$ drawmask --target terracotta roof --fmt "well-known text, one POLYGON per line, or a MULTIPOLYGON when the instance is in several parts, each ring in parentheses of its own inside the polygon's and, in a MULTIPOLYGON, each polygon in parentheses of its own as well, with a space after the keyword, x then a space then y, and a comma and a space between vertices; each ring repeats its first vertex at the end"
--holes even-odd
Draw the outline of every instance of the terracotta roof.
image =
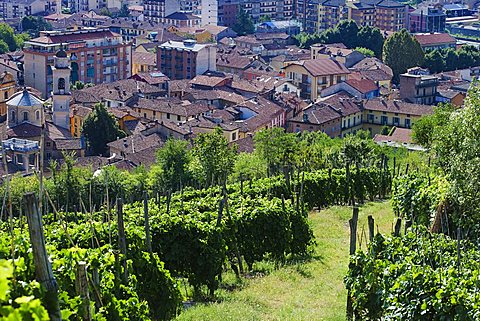
POLYGON ((361 105, 361 101, 357 101, 351 96, 348 93, 343 92, 326 97, 320 101, 315 104, 320 105, 328 105, 332 107, 341 115, 345 117, 352 114, 358 113, 362 111, 360 107, 361 105))
POLYGON ((84 119, 85 118, 91 113, 92 109, 88 107, 82 106, 84 105, 75 104, 71 106, 70 116, 72 117, 72 116, 76 115, 84 119))
POLYGON ((159 134, 154 134, 146 136, 142 134, 136 134, 108 143, 107 146, 112 149, 112 148, 125 154, 130 154, 137 153, 141 151, 152 147, 156 147, 158 148, 162 146, 164 142, 159 134))
POLYGON ((7 136, 11 138, 25 138, 40 137, 41 133, 41 128, 38 126, 34 125, 30 123, 22 123, 18 125, 13 127, 12 127, 7 130, 7 136))
POLYGON ((414 104, 396 100, 387 100, 379 98, 368 100, 363 104, 364 110, 381 111, 390 112, 402 114, 408 114, 416 116, 421 116, 426 115, 433 114, 433 107, 428 105, 414 104))
POLYGON ((120 35, 113 32, 108 29, 87 29, 89 30, 74 31, 68 32, 44 31, 44 35, 30 40, 29 42, 49 44, 56 44, 78 42, 87 41, 85 40, 102 39, 115 37, 119 37, 120 35))
POLYGON ((391 141, 399 143, 405 143, 409 144, 413 143, 412 138, 412 131, 411 129, 399 128, 397 126, 391 135, 375 135, 374 140, 376 142, 380 142, 391 141))
POLYGON ((326 76, 340 74, 349 74, 350 72, 344 65, 334 60, 328 59, 317 59, 313 60, 306 60, 299 63, 301 65, 311 74, 315 77, 322 76, 326 76))
POLYGON ((138 74, 132 76, 132 78, 141 81, 143 81, 151 85, 156 85, 161 84, 169 80, 169 78, 161 72, 159 71, 139 73, 136 73, 138 74))
POLYGON ((429 34, 431 33, 427 33, 425 34, 415 34, 414 36, 420 44, 422 46, 431 46, 445 44, 456 44, 456 39, 451 36, 450 34, 446 33, 437 33, 429 34))
POLYGON ((236 145, 237 147, 237 152, 239 153, 243 152, 247 153, 251 153, 254 151, 255 147, 254 141, 252 135, 247 135, 245 138, 239 139, 238 140, 231 143, 229 144, 232 145, 236 145))
POLYGON ((152 66, 156 66, 156 54, 154 53, 146 52, 148 53, 133 51, 132 56, 132 62, 135 64, 145 65, 152 66))
POLYGON ((363 94, 365 94, 375 90, 378 90, 378 86, 376 85, 374 81, 367 79, 349 79, 345 82, 350 86, 363 94))
POLYGON ((247 100, 233 108, 237 109, 246 108, 257 114, 249 118, 241 121, 242 127, 241 131, 248 132, 254 132, 267 125, 271 125, 272 120, 285 111, 281 106, 280 106, 273 102, 258 95, 257 97, 247 100))
POLYGON ((208 87, 215 87, 222 83, 224 80, 225 82, 226 77, 207 76, 205 75, 197 75, 196 77, 191 80, 190 79, 190 84, 193 85, 203 86, 208 87))
POLYGON ((81 150, 85 148, 84 143, 81 138, 66 138, 64 139, 59 139, 55 140, 55 145, 58 150, 81 150))
POLYGON ((195 16, 195 15, 183 12, 175 12, 165 17, 164 19, 183 20, 181 21, 192 20, 197 20, 202 19, 198 16, 195 16))
POLYGON ((85 88, 84 89, 72 92, 74 101, 80 103, 93 103, 106 100, 125 102, 127 101, 139 93, 144 94, 160 94, 165 92, 161 89, 145 82, 132 79, 124 79, 126 80, 121 80, 111 83, 105 83, 91 87, 85 88))
POLYGON ((333 108, 327 104, 313 104, 295 117, 290 121, 294 122, 309 123, 315 125, 319 125, 335 120, 340 119, 341 115, 333 108), (305 121, 305 114, 307 115, 305 121))
POLYGON ((198 115, 207 112, 212 108, 207 105, 202 103, 191 103, 187 101, 182 101, 176 98, 167 98, 147 99, 141 98, 131 103, 129 106, 133 108, 139 108, 162 112, 163 113, 169 113, 173 115, 177 115, 185 117, 190 117, 198 115))

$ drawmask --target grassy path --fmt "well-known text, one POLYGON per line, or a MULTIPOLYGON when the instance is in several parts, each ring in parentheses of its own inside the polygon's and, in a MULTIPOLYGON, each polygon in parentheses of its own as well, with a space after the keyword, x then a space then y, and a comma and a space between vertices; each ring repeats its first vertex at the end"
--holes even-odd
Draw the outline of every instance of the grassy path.
MULTIPOLYGON (((270 270, 267 276, 246 280, 240 289, 231 291, 219 290, 219 296, 222 302, 203 305, 198 305, 185 311, 179 316, 178 320, 310 320, 345 320, 345 312, 346 292, 343 282, 343 278, 347 271, 349 240, 348 220, 351 216, 351 208, 345 207, 333 207, 326 210, 311 213, 310 218, 317 242, 313 259, 307 262, 299 263, 286 266, 273 270, 272 266, 267 263, 259 264, 256 269, 270 270)), ((393 216, 389 202, 381 203, 370 203, 360 208, 359 223, 359 234, 365 227, 365 235, 368 235, 367 220, 367 215, 373 215, 381 233, 390 233, 392 228, 393 216)), ((228 274, 224 282, 229 283, 228 274)), ((235 282, 231 275, 231 283, 235 282)))

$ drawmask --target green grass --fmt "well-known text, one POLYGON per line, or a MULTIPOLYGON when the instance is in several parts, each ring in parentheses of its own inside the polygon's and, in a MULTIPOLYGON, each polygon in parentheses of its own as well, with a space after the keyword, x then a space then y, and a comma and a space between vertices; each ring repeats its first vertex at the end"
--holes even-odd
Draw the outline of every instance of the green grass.
MULTIPOLYGON (((333 207, 326 210, 311 213, 310 218, 317 242, 312 259, 305 262, 289 264, 274 270, 272 263, 264 262, 255 266, 255 270, 264 271, 266 275, 247 279, 238 284, 233 275, 229 273, 224 276, 224 284, 230 285, 229 289, 219 289, 218 293, 219 303, 199 304, 181 313, 177 320, 330 320, 345 320, 346 298, 346 290, 344 286, 343 279, 347 271, 349 246, 349 233, 348 220, 352 214, 352 209, 348 207, 333 207), (230 287, 237 287, 234 291, 230 287)), ((372 214, 381 233, 391 233, 394 217, 389 202, 379 202, 369 203, 360 208, 358 228, 358 233, 362 235, 362 226, 368 236, 367 216, 372 214)), ((362 241, 365 247, 365 236, 360 237, 362 241)))

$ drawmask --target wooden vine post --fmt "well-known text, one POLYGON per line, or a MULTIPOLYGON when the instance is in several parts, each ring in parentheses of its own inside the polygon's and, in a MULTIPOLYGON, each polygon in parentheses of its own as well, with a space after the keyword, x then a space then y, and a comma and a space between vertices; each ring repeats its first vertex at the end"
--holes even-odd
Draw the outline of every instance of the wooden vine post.
POLYGON ((124 271, 123 276, 125 284, 127 283, 128 279, 128 274, 126 261, 127 249, 125 232, 123 216, 123 201, 121 198, 117 198, 117 213, 118 235, 118 240, 121 257, 121 261, 124 271))
POLYGON ((145 226, 146 242, 147 251, 151 253, 152 253, 151 239, 150 236, 149 215, 148 217, 148 194, 145 190, 144 195, 144 222, 145 226))
POLYGON ((75 280, 76 292, 80 297, 82 301, 80 309, 80 314, 83 320, 88 321, 92 321, 92 313, 90 305, 90 300, 88 283, 87 276, 87 267, 86 262, 80 261, 77 265, 76 276, 75 280))
POLYGON ((28 193, 24 195, 25 209, 27 220, 31 244, 32 244, 33 256, 35 267, 35 271, 36 279, 41 285, 45 291, 45 306, 52 321, 62 320, 58 297, 58 288, 46 250, 42 219, 41 215, 38 208, 38 204, 34 193, 28 193))
MULTIPOLYGON (((350 231, 350 256, 355 254, 356 250, 357 236, 357 230, 359 210, 358 207, 353 207, 353 213, 352 217, 349 221, 350 231)), ((350 289, 347 294, 347 310, 346 312, 347 316, 347 320, 353 320, 353 301, 351 296, 350 289)))
POLYGON ((374 236, 375 236, 374 227, 375 226, 374 219, 372 215, 369 215, 368 218, 369 237, 369 242, 373 242, 374 236))
POLYGON ((395 225, 394 232, 394 236, 398 237, 399 235, 400 237, 400 233, 402 220, 401 218, 397 218, 395 225))

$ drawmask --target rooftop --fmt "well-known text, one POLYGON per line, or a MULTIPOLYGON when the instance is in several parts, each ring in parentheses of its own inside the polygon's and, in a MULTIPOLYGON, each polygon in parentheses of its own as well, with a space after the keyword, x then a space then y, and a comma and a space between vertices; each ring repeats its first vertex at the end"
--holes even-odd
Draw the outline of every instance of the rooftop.
POLYGON ((414 35, 416 39, 420 44, 422 47, 435 45, 446 44, 456 44, 456 39, 451 36, 450 34, 446 33, 425 33, 423 34, 416 34, 414 35))
POLYGON ((159 46, 160 48, 173 49, 191 51, 197 52, 202 50, 208 46, 205 44, 199 44, 194 40, 184 40, 183 42, 175 41, 168 41, 164 43, 159 46))
POLYGON ((43 105, 44 101, 43 101, 39 98, 27 90, 25 89, 22 91, 17 93, 10 98, 11 99, 6 102, 7 105, 12 106, 21 106, 25 107, 30 106, 34 106, 43 105))

